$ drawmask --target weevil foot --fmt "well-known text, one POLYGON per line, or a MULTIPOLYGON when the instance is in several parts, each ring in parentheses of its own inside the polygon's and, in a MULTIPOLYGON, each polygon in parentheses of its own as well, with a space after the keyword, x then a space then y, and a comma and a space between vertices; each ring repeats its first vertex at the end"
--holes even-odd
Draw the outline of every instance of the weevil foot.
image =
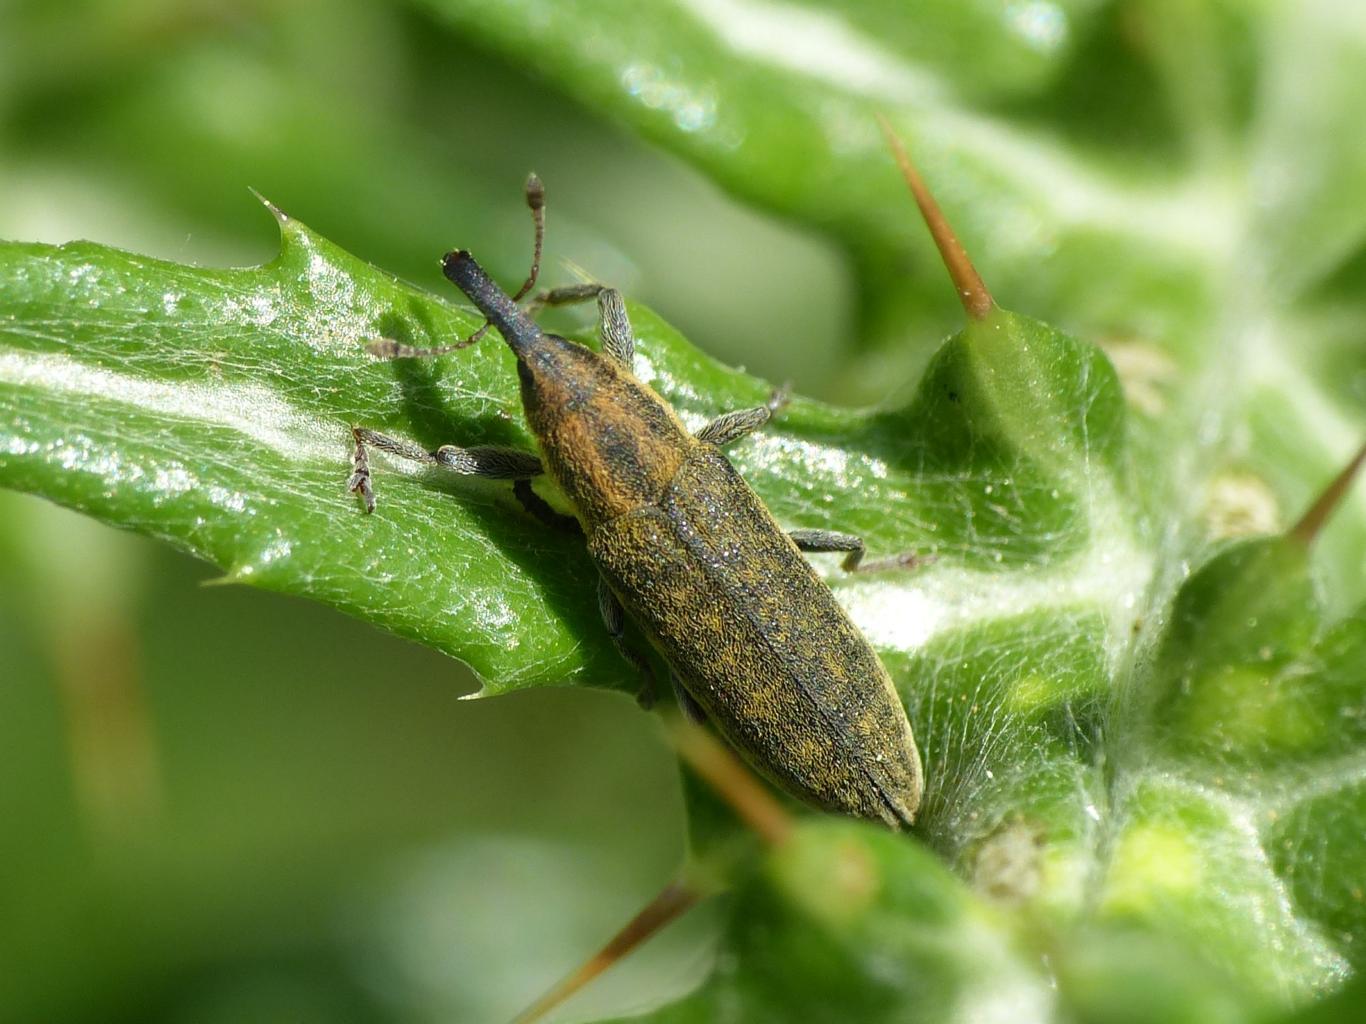
POLYGON ((353 472, 347 482, 347 490, 361 497, 367 514, 373 513, 376 503, 371 481, 371 474, 368 463, 368 455, 362 439, 360 428, 352 428, 355 445, 352 458, 353 472))
POLYGON ((406 460, 437 466, 461 475, 514 481, 514 491, 525 503, 529 494, 540 505, 531 511, 544 514, 553 525, 578 528, 577 520, 557 514, 532 494, 528 480, 542 473, 544 468, 537 456, 515 449, 498 446, 476 446, 465 448, 446 444, 431 452, 415 443, 383 434, 367 428, 353 426, 352 430, 355 446, 353 457, 354 470, 347 483, 348 489, 364 498, 367 512, 373 512, 375 505, 367 445, 406 460))
POLYGON ((356 494, 361 498, 367 514, 373 513, 376 507, 376 502, 368 471, 353 473, 349 479, 347 486, 349 491, 356 494))
POLYGON ((486 322, 471 335, 457 342, 441 346, 431 347, 418 347, 405 344, 392 339, 383 337, 372 339, 366 343, 365 348, 370 355, 380 360, 433 358, 467 348, 481 340, 491 325, 486 322))
POLYGON ((738 410, 724 414, 711 421, 695 434, 698 440, 720 447, 728 445, 764 427, 790 400, 790 383, 785 383, 772 391, 765 405, 738 410))

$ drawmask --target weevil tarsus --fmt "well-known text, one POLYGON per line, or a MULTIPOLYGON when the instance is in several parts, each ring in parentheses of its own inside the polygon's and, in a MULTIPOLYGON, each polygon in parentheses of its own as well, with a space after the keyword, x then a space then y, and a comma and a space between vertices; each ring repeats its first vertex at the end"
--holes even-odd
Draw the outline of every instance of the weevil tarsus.
POLYGON ((771 392, 766 405, 770 412, 775 415, 789 404, 791 400, 792 381, 785 382, 771 392))
POLYGON ((773 410, 767 405, 727 412, 709 422, 694 435, 697 439, 719 447, 728 445, 765 426, 773 416, 773 410))
POLYGON ((635 339, 622 296, 617 290, 598 283, 584 283, 540 292, 528 306, 528 312, 532 314, 547 306, 567 305, 596 299, 599 312, 599 333, 604 353, 629 370, 633 367, 635 339))
POLYGON ((706 425, 694 435, 697 439, 718 447, 726 446, 765 426, 771 419, 790 402, 791 382, 787 382, 772 391, 766 403, 762 406, 737 410, 720 415, 706 425))
POLYGON ((368 454, 361 433, 361 428, 353 426, 352 431, 354 443, 352 458, 353 471, 346 484, 347 490, 359 496, 362 500, 367 513, 373 513, 376 504, 371 482, 371 472, 369 466, 368 454))
MULTIPOLYGON (((543 249, 545 230, 545 193, 543 183, 533 171, 528 177, 524 187, 525 201, 532 214, 534 226, 533 253, 529 274, 519 289, 512 297, 514 302, 521 300, 534 288, 539 278, 543 249)), ((490 325, 486 323, 485 329, 490 325)))

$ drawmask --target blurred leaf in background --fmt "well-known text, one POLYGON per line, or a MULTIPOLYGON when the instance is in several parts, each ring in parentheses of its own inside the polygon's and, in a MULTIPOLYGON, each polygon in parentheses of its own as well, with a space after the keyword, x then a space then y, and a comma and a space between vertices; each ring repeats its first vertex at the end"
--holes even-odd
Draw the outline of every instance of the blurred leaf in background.
MULTIPOLYGON (((626 681, 572 585, 585 565, 525 531, 500 497, 393 472, 381 478, 382 512, 365 522, 340 493, 348 418, 436 442, 523 439, 507 358, 491 344, 415 372, 368 364, 358 347, 365 327, 446 336, 469 323, 437 290, 436 255, 467 244, 506 282, 523 273, 527 232, 515 185, 533 166, 551 186, 551 280, 588 273, 655 309, 633 306, 648 378, 697 421, 766 391, 691 347, 828 399, 883 402, 883 412, 851 413, 805 401, 734 456, 787 524, 863 530, 877 550, 928 549, 940 559, 916 578, 835 583, 898 679, 926 753, 930 784, 919 840, 826 821, 738 870, 730 902, 706 907, 569 1010, 579 1020, 662 1006, 655 1020, 906 1019, 1241 1019, 1308 1003, 1362 964, 1364 633, 1366 496, 1356 490, 1309 545, 1291 526, 1366 435, 1361 285, 1366 221, 1366 20, 1356 5, 1107 0, 835 5, 767 0, 356 3, 14 3, 0 22, 0 235, 54 243, 82 235, 184 264, 262 263, 277 244, 243 189, 252 184, 291 215, 280 260, 256 271, 202 271, 85 247, 4 249, 4 481, 180 543, 265 586, 315 596, 475 664, 489 689, 626 681), (959 313, 876 132, 875 110, 901 127, 998 299, 1086 341, 1011 316, 958 334, 959 313), (801 229, 748 212, 636 140, 660 144, 736 197, 801 229), (271 460, 271 429, 299 456, 271 460), (170 466, 206 485, 179 491, 170 466), (214 507, 214 485, 246 506, 214 507)), ((26 499, 5 494, 2 737, 15 765, 3 801, 0 955, 17 981, 0 1010, 18 1020, 486 1020, 508 1015, 608 933, 671 874, 683 847, 677 780, 650 722, 619 695, 540 691, 456 707, 473 680, 452 663, 312 607, 229 587, 189 591, 204 569, 26 499)))

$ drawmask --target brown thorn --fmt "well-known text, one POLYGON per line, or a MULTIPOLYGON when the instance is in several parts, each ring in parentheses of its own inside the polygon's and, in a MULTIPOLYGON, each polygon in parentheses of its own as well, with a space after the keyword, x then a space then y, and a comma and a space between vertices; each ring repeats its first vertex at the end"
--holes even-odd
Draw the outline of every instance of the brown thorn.
MULTIPOLYGON (((704 729, 681 718, 670 716, 666 721, 669 736, 680 756, 733 808, 739 817, 768 843, 779 846, 789 838, 793 827, 790 815, 739 758, 704 729)), ((682 881, 671 883, 589 959, 513 1020, 512 1024, 533 1024, 698 902, 705 893, 682 881)))
POLYGON ((680 756, 729 804, 739 817, 765 841, 775 846, 783 844, 789 837, 793 828, 791 816, 745 764, 731 751, 700 726, 679 718, 671 721, 668 726, 671 739, 680 756))
POLYGON ((513 1020, 512 1024, 529 1024, 540 1019, 613 965, 645 942, 663 927, 679 917, 699 901, 704 893, 682 882, 673 882, 668 885, 597 952, 513 1020))
POLYGON ((895 159, 924 219, 969 318, 980 321, 986 318, 996 306, 993 299, 964 249, 885 115, 877 113, 877 119, 895 159))
POLYGON ((1363 444, 1352 459, 1306 511, 1297 523, 1286 534, 1306 546, 1312 543, 1331 515, 1342 501, 1366 458, 1366 444, 1363 444))

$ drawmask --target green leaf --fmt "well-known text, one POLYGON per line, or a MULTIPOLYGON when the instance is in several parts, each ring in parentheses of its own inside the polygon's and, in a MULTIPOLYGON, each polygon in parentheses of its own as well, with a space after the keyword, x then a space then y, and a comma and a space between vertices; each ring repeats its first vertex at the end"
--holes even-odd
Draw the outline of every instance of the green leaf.
POLYGON ((995 915, 982 911, 936 858, 919 846, 868 826, 831 820, 810 822, 754 870, 735 895, 722 963, 696 993, 648 1018, 671 1024, 717 1020, 729 1015, 756 1023, 799 1019, 812 1022, 955 1019, 999 1004, 1030 1020, 1050 1001, 1012 952, 995 915), (974 1005, 963 1005, 964 991, 971 991, 974 1005))
POLYGON ((453 374, 413 363, 379 364, 364 354, 364 341, 378 335, 428 343, 471 330, 476 321, 452 306, 383 275, 286 219, 280 258, 259 269, 220 271, 175 266, 88 244, 6 246, 0 260, 6 345, 0 377, 5 432, 0 477, 6 485, 41 493, 97 516, 171 541, 225 568, 228 579, 312 597, 463 658, 499 688, 571 680, 589 671, 609 683, 625 673, 595 645, 580 644, 594 619, 575 584, 592 578, 583 552, 522 522, 500 490, 455 485, 397 467, 387 480, 380 469, 381 510, 366 518, 345 490, 352 422, 399 431, 432 446, 448 441, 529 444, 512 381, 512 356, 493 343, 468 353, 453 374))
MULTIPOLYGON (((869 900, 877 925, 814 946, 790 915, 842 916, 846 900, 825 901, 815 870, 835 870, 822 840, 775 854, 785 881, 782 899, 741 886, 744 928, 733 937, 756 1008, 774 995, 753 945, 757 921, 794 944, 773 961, 846 964, 808 977, 855 979, 867 1005, 962 1008, 1005 992, 1027 993, 1042 1014, 1053 1001, 1017 930, 1024 921, 1045 922, 1043 953, 1065 958, 1075 929, 1117 935, 1165 936, 1205 967, 1211 994, 1242 981, 1251 1006, 1299 999, 1338 977, 1358 923, 1351 901, 1312 881, 1301 905, 1341 937, 1306 928, 1282 895, 1285 882, 1306 886, 1299 861, 1273 859, 1269 836, 1299 836, 1324 814, 1336 821, 1360 771, 1351 760, 1338 771, 1348 784, 1300 802, 1273 773, 1289 748, 1309 768, 1359 751, 1360 734, 1325 721, 1334 709, 1361 703, 1360 678, 1339 670, 1287 716, 1281 689, 1262 687, 1268 670, 1290 672, 1318 631, 1308 596, 1306 548, 1299 540, 1244 544, 1215 559, 1181 587, 1152 680, 1126 691, 1125 661, 1159 552, 1144 504, 1132 498, 1122 392, 1099 351, 1038 323, 997 309, 947 342, 931 362, 912 402, 901 412, 853 413, 799 400, 774 428, 736 450, 737 460, 785 524, 861 530, 875 551, 919 550, 937 559, 916 573, 831 579, 836 591, 880 650, 904 695, 930 770, 919 830, 958 871, 879 867, 877 890, 915 878, 916 925, 897 901, 869 900), (902 983, 856 970, 867 948, 894 949, 902 983), (1220 777, 1238 763, 1248 774, 1237 786, 1220 777), (1218 711, 1230 699, 1241 709, 1236 720, 1218 711)), ((90 245, 6 247, 3 481, 178 543, 224 566, 230 579, 314 597, 470 661, 492 692, 562 682, 631 685, 594 618, 591 567, 576 543, 542 533, 498 488, 390 467, 376 479, 381 509, 367 517, 343 490, 353 421, 419 440, 531 444, 519 421, 510 354, 491 342, 431 364, 370 361, 363 342, 377 335, 434 344, 473 328, 471 315, 379 273, 285 218, 281 257, 261 269, 222 271, 177 267, 90 245)), ((631 309, 640 337, 637 370, 694 422, 764 397, 767 386, 704 359, 642 307, 631 309)), ((857 829, 854 856, 930 857, 902 840, 857 829)), ((1358 856, 1345 836, 1330 842, 1335 864, 1358 856)))
MULTIPOLYGON (((953 300, 938 284, 937 260, 912 217, 872 115, 881 110, 910 137, 923 169, 997 294, 1037 316, 1103 334, 1146 339, 1185 330, 1208 316, 1220 282, 1212 271, 1239 230, 1235 188, 1219 168, 1173 171, 1161 83, 1130 51, 1113 3, 946 4, 878 7, 876 16, 830 4, 717 0, 648 8, 607 0, 536 3, 422 0, 463 34, 506 54, 535 53, 534 70, 585 104, 685 157, 740 197, 834 235, 859 259, 864 345, 882 342, 919 355, 942 329, 953 300), (1043 73, 995 85, 992 104, 982 104, 982 88, 1023 49, 1033 51, 1043 73), (952 49, 933 45, 940 32, 958 40, 952 49), (908 250, 916 256, 915 274, 902 272, 908 250), (1054 92, 1037 93, 1052 76, 1054 92)), ((865 395, 868 382, 853 374, 848 386, 865 395)))

